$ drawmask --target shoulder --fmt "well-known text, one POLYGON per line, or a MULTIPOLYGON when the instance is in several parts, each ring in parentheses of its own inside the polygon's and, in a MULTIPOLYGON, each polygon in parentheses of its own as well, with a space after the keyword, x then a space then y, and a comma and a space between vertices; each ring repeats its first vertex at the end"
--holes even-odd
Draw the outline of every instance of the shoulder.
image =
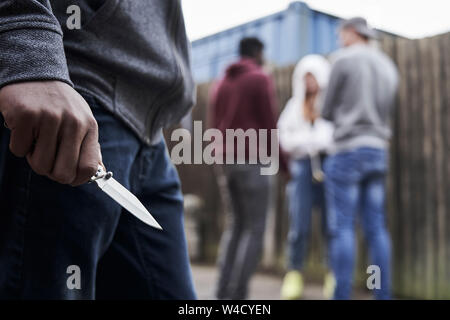
POLYGON ((332 65, 332 71, 336 72, 338 70, 345 70, 349 64, 352 64, 359 54, 359 52, 354 48, 350 47, 348 48, 344 48, 340 49, 333 54, 330 58, 332 65))
POLYGON ((271 80, 270 76, 262 69, 255 69, 251 71, 246 75, 247 77, 247 79, 249 79, 260 82, 270 82, 271 80))
POLYGON ((377 54, 380 60, 384 61, 385 64, 394 69, 396 69, 395 63, 393 61, 390 56, 389 57, 386 53, 379 49, 376 49, 377 54))
POLYGON ((333 65, 342 61, 348 60, 350 58, 354 55, 354 49, 353 51, 351 47, 349 48, 343 48, 339 49, 330 55, 330 60, 333 65))
POLYGON ((381 67, 383 71, 383 72, 392 85, 396 85, 398 83, 399 79, 399 75, 397 67, 392 59, 385 53, 380 50, 377 51, 379 51, 378 60, 378 65, 383 66, 381 67))
POLYGON ((255 89, 267 89, 272 87, 273 85, 273 81, 271 77, 265 72, 261 69, 262 70, 254 70, 248 73, 243 79, 244 80, 246 84, 255 89))

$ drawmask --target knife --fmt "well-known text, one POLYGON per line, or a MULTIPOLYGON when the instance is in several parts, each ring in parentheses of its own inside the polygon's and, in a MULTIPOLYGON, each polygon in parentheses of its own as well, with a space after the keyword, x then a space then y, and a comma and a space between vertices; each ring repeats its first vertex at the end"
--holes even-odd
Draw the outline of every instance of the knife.
POLYGON ((94 176, 90 178, 90 183, 96 183, 99 188, 115 201, 137 218, 148 225, 157 229, 162 230, 162 228, 156 220, 138 199, 138 198, 113 178, 113 172, 106 172, 103 166, 99 165, 98 170, 94 176))

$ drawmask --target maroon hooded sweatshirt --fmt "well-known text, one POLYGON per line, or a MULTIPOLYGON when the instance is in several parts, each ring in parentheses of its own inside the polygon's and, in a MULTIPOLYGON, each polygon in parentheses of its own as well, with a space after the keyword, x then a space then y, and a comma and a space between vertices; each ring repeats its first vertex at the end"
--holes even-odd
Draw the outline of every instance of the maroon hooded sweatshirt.
MULTIPOLYGON (((224 146, 223 151, 225 164, 226 146, 226 138, 225 140, 226 129, 242 129, 245 131, 248 129, 267 129, 267 144, 261 147, 258 138, 257 153, 260 147, 268 150, 270 156, 270 135, 271 129, 277 129, 277 112, 274 86, 271 79, 253 59, 244 58, 227 68, 225 77, 213 88, 210 98, 210 126, 218 129, 222 132, 224 139, 224 146)), ((283 155, 280 151, 280 169, 285 171, 287 166, 283 155)), ((246 163, 248 163, 249 155, 248 139, 246 139, 245 154, 246 152, 246 163)), ((235 161, 236 159, 236 142, 235 144, 235 161)))

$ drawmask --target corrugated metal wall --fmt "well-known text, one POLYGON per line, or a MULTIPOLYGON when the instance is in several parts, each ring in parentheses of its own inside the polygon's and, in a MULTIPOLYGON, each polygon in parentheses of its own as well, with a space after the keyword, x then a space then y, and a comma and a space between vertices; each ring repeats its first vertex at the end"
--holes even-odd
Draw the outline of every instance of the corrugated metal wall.
POLYGON ((303 56, 310 53, 327 54, 337 49, 336 31, 339 22, 339 18, 320 12, 312 10, 304 2, 293 2, 286 10, 224 31, 192 42, 192 65, 195 79, 199 83, 205 82, 220 76, 228 65, 237 58, 237 49, 240 39, 245 36, 256 36, 263 40, 266 46, 266 57, 270 63, 280 66, 284 66, 296 63, 303 56))

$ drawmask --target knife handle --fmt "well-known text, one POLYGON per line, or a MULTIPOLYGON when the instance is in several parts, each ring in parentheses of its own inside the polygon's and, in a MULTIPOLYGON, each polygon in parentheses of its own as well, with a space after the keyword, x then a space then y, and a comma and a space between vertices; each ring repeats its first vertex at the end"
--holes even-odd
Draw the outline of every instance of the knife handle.
POLYGON ((103 178, 106 180, 112 177, 113 175, 112 171, 106 172, 102 165, 99 165, 96 174, 92 177, 90 178, 89 183, 95 182, 96 180, 103 179, 103 178))

